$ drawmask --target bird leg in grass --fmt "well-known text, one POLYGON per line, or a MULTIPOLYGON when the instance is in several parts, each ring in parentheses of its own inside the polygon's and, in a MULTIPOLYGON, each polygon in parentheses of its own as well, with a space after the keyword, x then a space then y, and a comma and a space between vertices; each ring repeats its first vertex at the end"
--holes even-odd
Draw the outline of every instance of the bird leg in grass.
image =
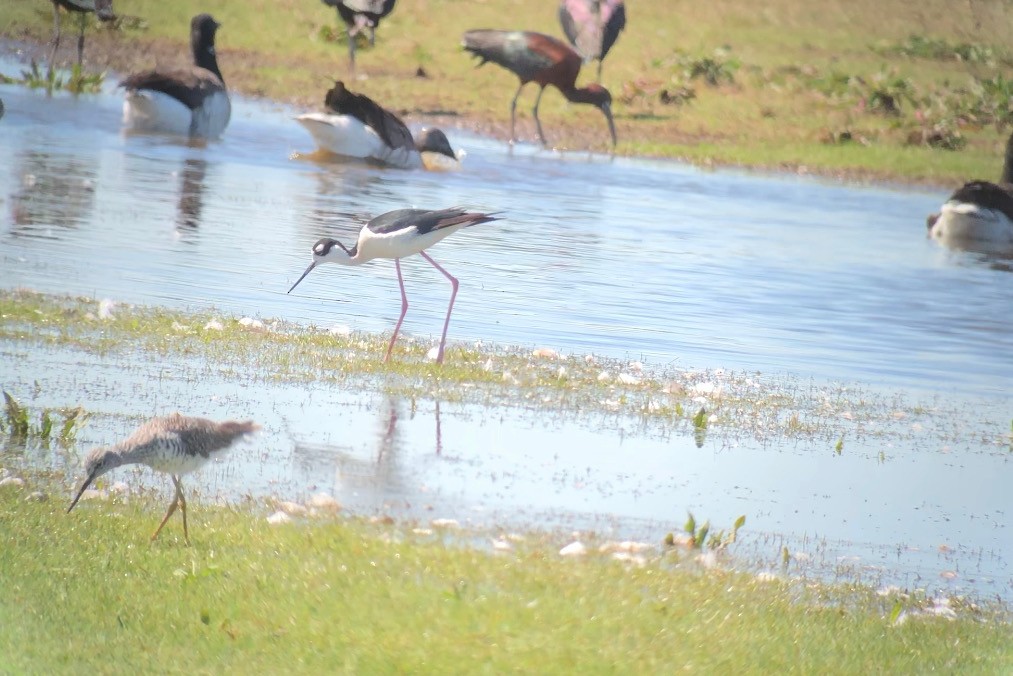
POLYGON ((151 541, 155 540, 169 519, 178 507, 181 509, 184 527, 184 536, 186 544, 189 545, 188 532, 186 514, 186 505, 179 479, 176 475, 172 475, 172 479, 175 486, 175 494, 167 512, 156 530, 151 537, 151 541))
POLYGON ((541 98, 545 88, 543 85, 537 95, 533 109, 533 114, 540 140, 543 146, 547 146, 548 145, 543 133, 538 114, 538 110, 541 98))
POLYGON ((400 328, 409 306, 405 291, 401 269, 399 259, 394 259, 402 300, 401 312, 398 320, 395 326, 393 334, 388 346, 384 360, 386 363, 389 359, 400 328))
POLYGON ((452 283, 452 292, 444 325, 437 357, 436 362, 441 364, 443 360, 445 347, 445 342, 448 330, 450 318, 457 293, 459 285, 459 281, 423 251, 418 252, 423 257, 445 276, 452 283))

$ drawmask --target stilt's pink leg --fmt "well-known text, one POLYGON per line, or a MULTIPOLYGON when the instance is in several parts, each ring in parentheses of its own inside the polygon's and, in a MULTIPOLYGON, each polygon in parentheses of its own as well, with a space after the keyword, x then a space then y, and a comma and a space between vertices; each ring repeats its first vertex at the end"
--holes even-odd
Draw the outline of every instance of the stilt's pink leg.
POLYGON ((390 356, 404 318, 409 306, 405 291, 399 259, 394 259, 401 294, 402 302, 401 312, 394 329, 393 335, 388 346, 384 360, 385 362, 389 360, 390 356))
POLYGON ((452 283, 452 291, 437 357, 436 362, 442 364, 444 353, 445 343, 451 314, 459 285, 459 281, 437 263, 427 254, 423 250, 419 253, 447 278, 452 283))

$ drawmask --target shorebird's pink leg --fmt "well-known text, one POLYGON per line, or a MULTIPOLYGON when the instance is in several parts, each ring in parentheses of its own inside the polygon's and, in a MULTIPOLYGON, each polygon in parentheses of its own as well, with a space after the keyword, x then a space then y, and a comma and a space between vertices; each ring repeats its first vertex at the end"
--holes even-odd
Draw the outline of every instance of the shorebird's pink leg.
POLYGON ((399 259, 394 259, 402 300, 402 304, 401 313, 394 329, 393 335, 388 346, 384 360, 385 362, 389 360, 392 350, 398 335, 399 330, 409 306, 405 291, 402 274, 400 266, 399 259))
POLYGON ((458 280, 437 263, 427 254, 423 250, 419 253, 447 278, 452 283, 452 291, 437 357, 436 362, 441 363, 443 362, 445 343, 454 302, 458 291, 459 284, 458 280))

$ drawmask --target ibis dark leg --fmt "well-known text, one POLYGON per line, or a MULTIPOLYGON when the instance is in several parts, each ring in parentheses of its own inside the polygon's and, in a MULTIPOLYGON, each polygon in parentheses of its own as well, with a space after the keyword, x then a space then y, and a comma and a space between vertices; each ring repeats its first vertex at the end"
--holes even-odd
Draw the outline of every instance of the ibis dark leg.
POLYGON ((540 88, 540 89, 535 101, 533 109, 533 114, 540 140, 543 146, 547 146, 548 145, 543 133, 538 114, 538 109, 542 95, 544 92, 544 86, 540 88))
POLYGON ((81 13, 79 17, 79 28, 78 51, 78 65, 81 66, 83 59, 84 39, 84 34, 86 26, 87 17, 87 13, 81 13))
POLYGON ((427 254, 423 250, 419 253, 447 278, 452 283, 452 292, 449 304, 437 357, 436 362, 442 363, 444 354, 445 344, 450 318, 455 300, 458 290, 459 284, 458 280, 437 263, 427 254))
POLYGON ((601 84, 602 78, 602 70, 603 60, 599 59, 597 73, 598 73, 597 78, 597 82, 601 84))
POLYGON ((350 67, 353 72, 355 69, 355 34, 352 27, 348 27, 347 33, 349 44, 349 49, 350 67))
POLYGON ((375 25, 370 24, 369 28, 370 32, 370 46, 375 48, 375 25))
POLYGON ((50 69, 52 70, 55 57, 60 43, 61 35, 61 28, 58 5, 54 2, 53 4, 54 24, 54 43, 50 58, 50 69))
POLYGON ((516 92, 511 104, 511 116, 510 139, 510 143, 513 144, 516 139, 515 134, 515 116, 517 100, 525 83, 522 82, 516 92))
POLYGON ((395 326, 393 334, 388 346, 384 360, 385 362, 389 360, 392 350, 398 335, 398 333, 409 306, 404 286, 402 274, 400 266, 399 259, 394 259, 402 300, 402 306, 399 318, 395 326))

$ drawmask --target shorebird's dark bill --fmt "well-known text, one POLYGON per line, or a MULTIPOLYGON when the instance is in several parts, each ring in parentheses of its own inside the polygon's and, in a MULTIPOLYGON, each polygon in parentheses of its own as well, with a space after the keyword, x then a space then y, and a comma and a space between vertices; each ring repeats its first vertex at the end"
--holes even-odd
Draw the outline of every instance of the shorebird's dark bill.
POLYGON ((617 137, 613 118, 610 105, 606 105, 603 110, 607 120, 612 140, 613 149, 615 149, 617 142, 617 137))
POLYGON ((316 265, 315 261, 309 265, 304 272, 300 277, 292 286, 287 293, 290 293, 312 270, 316 265))
POLYGON ((75 497, 70 505, 67 510, 67 514, 74 508, 80 499, 86 489, 89 487, 93 480, 93 477, 89 476, 84 482, 78 491, 75 497))

